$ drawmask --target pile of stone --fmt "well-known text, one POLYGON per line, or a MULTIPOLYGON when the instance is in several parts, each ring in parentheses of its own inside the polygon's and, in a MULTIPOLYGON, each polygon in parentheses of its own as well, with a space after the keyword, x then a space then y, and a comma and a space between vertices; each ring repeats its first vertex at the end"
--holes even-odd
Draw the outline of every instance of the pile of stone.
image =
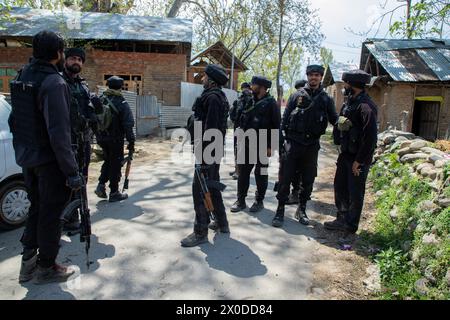
POLYGON ((375 160, 379 159, 384 155, 393 153, 397 154, 401 163, 411 165, 411 172, 418 174, 425 178, 428 178, 438 184, 442 184, 444 177, 443 171, 446 164, 450 162, 450 155, 437 149, 430 147, 431 143, 421 138, 416 136, 412 133, 395 130, 389 130, 379 134, 377 148, 375 155, 375 160))

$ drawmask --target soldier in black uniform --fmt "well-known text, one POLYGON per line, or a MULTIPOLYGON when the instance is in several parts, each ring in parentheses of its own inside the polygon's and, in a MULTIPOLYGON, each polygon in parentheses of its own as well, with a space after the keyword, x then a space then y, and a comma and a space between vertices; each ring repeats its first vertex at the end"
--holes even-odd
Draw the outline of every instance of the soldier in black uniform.
POLYGON ((213 163, 209 163, 203 156, 203 152, 210 143, 219 143, 222 149, 224 147, 228 116, 229 112, 229 105, 226 97, 221 87, 229 81, 225 70, 220 65, 207 65, 203 79, 204 90, 201 96, 197 98, 193 108, 196 122, 201 122, 201 128, 200 137, 194 137, 194 146, 196 161, 196 166, 199 166, 201 172, 204 176, 209 188, 214 209, 213 214, 215 219, 212 223, 210 220, 210 214, 207 210, 202 195, 202 188, 196 173, 193 177, 192 191, 195 213, 194 232, 181 241, 181 246, 186 247, 193 247, 208 242, 208 228, 225 233, 229 233, 230 231, 223 201, 221 191, 214 187, 213 183, 217 184, 220 183, 220 159, 214 159, 213 163), (218 130, 222 133, 221 141, 203 141, 204 134, 208 129, 218 130))
POLYGON ((320 137, 324 134, 329 123, 335 126, 338 118, 333 100, 327 95, 322 86, 321 83, 324 72, 324 67, 317 65, 312 65, 307 67, 308 84, 302 89, 298 91, 290 98, 290 102, 283 116, 282 126, 285 152, 284 157, 282 181, 277 195, 278 203, 277 211, 272 223, 274 227, 282 227, 284 220, 285 205, 288 199, 290 182, 298 170, 301 176, 301 191, 299 197, 299 205, 296 212, 296 218, 301 223, 305 225, 309 225, 309 220, 306 213, 306 208, 307 202, 310 198, 317 171, 318 154, 320 147, 320 137))
MULTIPOLYGON (((242 91, 240 96, 237 100, 233 102, 233 106, 230 110, 230 118, 233 123, 234 127, 234 134, 239 126, 239 119, 241 115, 242 111, 248 104, 252 103, 253 95, 251 89, 250 84, 246 82, 241 84, 241 89, 242 91)), ((237 180, 238 178, 237 154, 237 138, 238 137, 234 136, 234 148, 235 168, 234 172, 230 173, 233 178, 233 180, 237 180)))
MULTIPOLYGON (((119 190, 119 184, 121 177, 121 169, 124 158, 124 137, 128 142, 127 148, 130 152, 134 152, 135 140, 135 136, 133 131, 134 123, 133 115, 129 105, 121 93, 124 81, 121 77, 113 76, 107 80, 108 89, 99 98, 102 104, 110 108, 112 115, 112 121, 108 128, 104 130, 99 129, 96 134, 97 142, 102 149, 103 153, 104 162, 101 169, 101 174, 99 178, 99 183, 95 191, 96 195, 100 198, 107 199, 106 188, 106 184, 109 180, 110 193, 109 198, 109 202, 116 202, 124 200, 128 198, 128 194, 122 194, 119 190)), ((94 106, 98 104, 97 101, 94 106)))
MULTIPOLYGON (((290 205, 299 204, 299 195, 301 187, 300 178, 301 174, 297 171, 293 178, 291 183, 292 189, 289 195, 289 196, 288 200, 286 204, 290 205)), ((303 88, 304 88, 308 81, 304 80, 297 80, 295 84, 294 88, 298 91, 303 88)), ((291 95, 291 98, 296 96, 295 95, 291 95)), ((288 100, 288 104, 289 106, 289 102, 288 100)))
POLYGON ((71 143, 70 102, 69 88, 61 74, 64 64, 64 40, 60 35, 49 31, 41 31, 33 37, 33 58, 19 73, 16 79, 11 84, 12 111, 9 120, 17 164, 22 167, 28 194, 31 204, 24 233, 21 240, 24 247, 19 282, 28 282, 35 276, 38 284, 66 281, 75 271, 56 264, 61 234, 61 214, 70 197, 71 190, 75 191, 81 188, 84 182, 79 171, 71 143))
MULTIPOLYGON (((71 97, 71 110, 70 114, 72 126, 72 143, 74 147, 79 165, 85 180, 87 181, 88 175, 88 169, 90 161, 92 137, 97 123, 94 108, 91 102, 91 94, 85 80, 80 75, 85 59, 85 53, 83 49, 79 48, 68 48, 65 53, 66 61, 63 76, 69 86, 71 97)), ((79 217, 77 209, 70 217, 64 217, 64 231, 74 231, 79 229, 79 217)))
POLYGON ((371 76, 362 70, 356 70, 344 73, 342 78, 345 83, 347 101, 341 111, 337 127, 334 131, 335 144, 340 145, 341 152, 338 158, 334 184, 335 192, 335 201, 338 212, 336 221, 324 223, 326 229, 344 231, 352 234, 357 232, 364 201, 365 186, 377 141, 377 107, 368 95, 364 89, 366 84, 370 83, 371 76))
POLYGON ((268 162, 261 158, 259 147, 259 141, 264 137, 260 134, 265 130, 267 134, 267 156, 270 157, 272 149, 271 142, 271 130, 279 130, 280 126, 280 109, 275 100, 268 91, 272 86, 272 82, 264 77, 254 76, 251 85, 254 98, 252 104, 247 104, 240 117, 239 122, 239 128, 245 132, 248 130, 255 130, 257 135, 257 144, 250 144, 248 139, 238 142, 238 153, 242 152, 242 156, 238 155, 238 162, 242 157, 245 163, 238 163, 239 168, 238 189, 238 198, 230 210, 233 212, 238 212, 244 210, 247 206, 245 200, 249 189, 251 172, 255 167, 255 176, 257 187, 255 201, 249 211, 255 213, 261 211, 264 207, 263 203, 268 185, 268 162), (256 159, 251 159, 250 153, 256 154, 256 159))

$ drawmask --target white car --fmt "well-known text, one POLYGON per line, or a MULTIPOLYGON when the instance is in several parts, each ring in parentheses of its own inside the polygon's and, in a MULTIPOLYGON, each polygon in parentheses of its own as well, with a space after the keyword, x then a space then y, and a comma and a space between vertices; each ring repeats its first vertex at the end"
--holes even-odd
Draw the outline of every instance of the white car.
POLYGON ((0 95, 0 229, 12 229, 23 225, 27 217, 30 206, 30 202, 27 197, 27 193, 21 168, 16 164, 14 151, 12 143, 12 137, 8 123, 8 118, 11 111, 11 107, 6 100, 4 96, 0 95))

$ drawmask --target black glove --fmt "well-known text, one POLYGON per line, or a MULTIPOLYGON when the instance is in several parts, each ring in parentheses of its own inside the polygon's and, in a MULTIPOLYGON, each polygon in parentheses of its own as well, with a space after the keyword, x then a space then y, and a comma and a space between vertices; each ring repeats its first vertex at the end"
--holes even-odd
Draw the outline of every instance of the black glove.
POLYGON ((84 184, 84 180, 81 174, 77 173, 76 175, 68 177, 67 181, 66 183, 68 187, 74 191, 76 191, 80 189, 84 184))

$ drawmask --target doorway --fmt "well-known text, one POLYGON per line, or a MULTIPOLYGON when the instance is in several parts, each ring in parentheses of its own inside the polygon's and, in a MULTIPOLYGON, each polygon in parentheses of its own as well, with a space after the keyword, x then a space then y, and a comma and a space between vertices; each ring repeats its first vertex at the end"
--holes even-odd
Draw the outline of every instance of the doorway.
POLYGON ((438 135, 438 127, 440 110, 441 102, 442 97, 436 97, 434 101, 432 98, 420 98, 415 101, 413 116, 412 133, 425 139, 433 142, 437 139, 438 135))

